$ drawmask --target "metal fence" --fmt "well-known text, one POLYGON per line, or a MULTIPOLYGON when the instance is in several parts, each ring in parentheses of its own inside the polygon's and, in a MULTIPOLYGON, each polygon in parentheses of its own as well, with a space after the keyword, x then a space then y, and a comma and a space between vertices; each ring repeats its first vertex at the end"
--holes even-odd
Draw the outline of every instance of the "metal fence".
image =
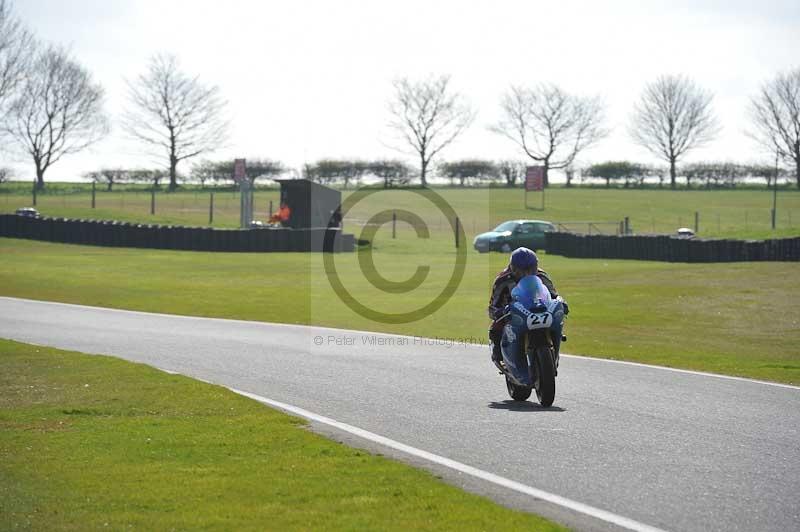
POLYGON ((585 221, 564 221, 560 222, 555 222, 557 229, 562 232, 575 233, 585 233, 590 235, 595 234, 603 234, 620 235, 624 230, 624 223, 617 222, 585 221))

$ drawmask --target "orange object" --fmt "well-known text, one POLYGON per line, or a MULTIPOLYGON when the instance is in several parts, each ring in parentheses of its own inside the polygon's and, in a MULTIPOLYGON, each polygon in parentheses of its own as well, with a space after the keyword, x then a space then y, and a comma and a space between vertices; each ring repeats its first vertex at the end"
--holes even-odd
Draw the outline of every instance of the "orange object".
POLYGON ((272 223, 284 223, 288 222, 291 215, 291 209, 285 204, 281 204, 279 210, 271 216, 269 221, 272 223))

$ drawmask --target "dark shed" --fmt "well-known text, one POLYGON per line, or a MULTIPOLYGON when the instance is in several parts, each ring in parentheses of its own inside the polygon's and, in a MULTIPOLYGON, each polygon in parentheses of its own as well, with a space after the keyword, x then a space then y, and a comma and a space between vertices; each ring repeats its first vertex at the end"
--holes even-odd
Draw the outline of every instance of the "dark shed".
POLYGON ((291 180, 280 180, 280 202, 287 205, 290 210, 290 216, 286 226, 296 229, 309 228, 325 228, 331 226, 338 227, 339 215, 341 204, 341 192, 326 186, 304 179, 293 179, 291 180))

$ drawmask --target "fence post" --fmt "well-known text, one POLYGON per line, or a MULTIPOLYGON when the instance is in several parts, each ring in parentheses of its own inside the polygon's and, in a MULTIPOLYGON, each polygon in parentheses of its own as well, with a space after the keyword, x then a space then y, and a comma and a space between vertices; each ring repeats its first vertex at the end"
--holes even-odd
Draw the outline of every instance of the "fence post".
POLYGON ((455 220, 455 247, 459 249, 459 229, 460 221, 458 215, 455 220))
POLYGON ((624 221, 622 220, 621 219, 619 223, 618 234, 620 236, 624 234, 624 221))
POLYGON ((396 237, 396 213, 397 212, 393 211, 392 222, 392 238, 395 239, 396 237))
POLYGON ((630 225, 629 218, 627 215, 624 219, 624 230, 625 228, 624 234, 627 235, 630 233, 630 225))
POLYGON ((150 214, 153 215, 155 214, 155 190, 154 187, 151 191, 151 205, 150 214))
POLYGON ((92 189, 91 208, 95 210, 96 204, 96 182, 92 181, 92 189))
POLYGON ((209 214, 209 224, 210 226, 213 222, 214 200, 214 191, 210 192, 209 214))
POLYGON ((37 204, 37 195, 36 182, 35 178, 33 182, 32 195, 32 201, 34 208, 37 204))
POLYGON ((273 215, 273 200, 270 200, 269 203, 269 218, 267 219, 271 219, 273 215))
POLYGON ((253 213, 257 211, 255 210, 256 200, 256 189, 255 185, 251 185, 252 189, 250 191, 250 204, 249 206, 250 220, 247 221, 247 227, 250 227, 250 223, 252 222, 254 217, 253 213))
POLYGON ((695 211, 695 215, 694 230, 695 234, 698 234, 699 232, 699 212, 697 211, 695 211))

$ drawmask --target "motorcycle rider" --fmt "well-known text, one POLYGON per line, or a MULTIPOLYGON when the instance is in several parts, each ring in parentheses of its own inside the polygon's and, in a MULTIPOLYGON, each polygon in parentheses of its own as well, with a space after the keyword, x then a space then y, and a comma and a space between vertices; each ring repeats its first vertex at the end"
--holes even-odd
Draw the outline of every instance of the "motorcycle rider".
MULTIPOLYGON (((526 276, 535 274, 549 291, 554 300, 558 295, 556 288, 546 272, 538 268, 538 258, 535 252, 525 247, 520 247, 511 253, 508 266, 497 275, 493 284, 488 309, 489 318, 493 321, 493 325, 489 329, 489 337, 491 349, 491 361, 498 366, 502 360, 502 356, 500 343, 505 320, 495 321, 503 315, 505 307, 511 302, 511 292, 519 280, 526 276)), ((565 312, 569 311, 565 307, 565 312)))

